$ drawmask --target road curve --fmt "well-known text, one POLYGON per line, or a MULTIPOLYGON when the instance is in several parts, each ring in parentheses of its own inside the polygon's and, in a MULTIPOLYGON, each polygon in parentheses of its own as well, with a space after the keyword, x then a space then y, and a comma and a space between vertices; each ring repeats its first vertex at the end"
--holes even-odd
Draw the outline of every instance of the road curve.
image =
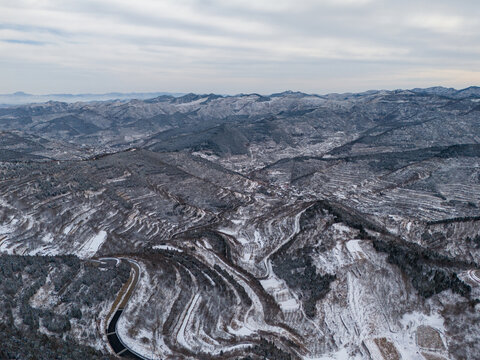
POLYGON ((471 280, 480 285, 480 270, 469 270, 467 273, 471 280))
POLYGON ((118 294, 106 319, 105 323, 108 324, 105 330, 108 341, 111 348, 116 355, 123 358, 132 359, 150 360, 127 347, 120 337, 117 330, 117 324, 128 302, 136 289, 140 273, 140 267, 134 260, 127 258, 105 258, 98 261, 110 261, 114 259, 119 261, 124 260, 129 262, 131 266, 132 272, 128 280, 124 285, 118 294))

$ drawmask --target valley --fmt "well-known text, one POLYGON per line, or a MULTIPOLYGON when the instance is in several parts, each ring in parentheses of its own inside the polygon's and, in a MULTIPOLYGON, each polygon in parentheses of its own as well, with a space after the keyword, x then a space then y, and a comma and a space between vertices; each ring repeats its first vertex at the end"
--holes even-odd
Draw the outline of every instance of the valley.
POLYGON ((313 95, 291 92, 268 95, 244 94, 233 96, 208 95, 160 96, 152 99, 70 103, 50 102, 0 108, 0 254, 2 281, 0 292, 0 325, 11 333, 0 358, 19 354, 18 333, 30 332, 32 344, 42 337, 46 355, 66 344, 88 355, 67 354, 59 358, 222 359, 381 359, 475 359, 480 351, 480 125, 478 88, 450 92, 432 88, 345 94, 313 95))

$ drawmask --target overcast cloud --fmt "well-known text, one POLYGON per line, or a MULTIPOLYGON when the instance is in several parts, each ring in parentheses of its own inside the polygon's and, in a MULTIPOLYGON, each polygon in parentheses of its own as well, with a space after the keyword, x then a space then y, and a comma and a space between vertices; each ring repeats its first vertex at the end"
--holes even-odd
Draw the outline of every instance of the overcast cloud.
POLYGON ((34 93, 136 91, 208 92, 225 93, 253 92, 268 93, 289 89, 317 93, 420 87, 440 85, 459 88, 480 84, 480 3, 476 0, 436 1, 414 0, 107 0, 0 0, 0 92, 26 91, 34 93))

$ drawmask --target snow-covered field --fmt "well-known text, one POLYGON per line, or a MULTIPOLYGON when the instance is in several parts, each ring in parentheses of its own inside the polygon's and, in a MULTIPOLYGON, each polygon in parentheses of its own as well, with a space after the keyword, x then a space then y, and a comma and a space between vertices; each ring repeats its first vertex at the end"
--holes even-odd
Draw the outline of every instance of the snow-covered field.
POLYGON ((107 238, 107 232, 103 230, 101 230, 96 234, 86 241, 80 248, 77 252, 77 256, 81 258, 88 258, 92 257, 96 254, 107 238))

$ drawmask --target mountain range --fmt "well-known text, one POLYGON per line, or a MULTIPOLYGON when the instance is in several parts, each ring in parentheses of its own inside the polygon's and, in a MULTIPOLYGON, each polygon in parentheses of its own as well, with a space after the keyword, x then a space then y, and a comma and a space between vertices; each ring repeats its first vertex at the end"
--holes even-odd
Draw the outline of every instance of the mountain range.
POLYGON ((51 101, 0 108, 0 263, 0 358, 48 358, 227 359, 426 359, 478 359, 480 344, 480 87, 461 89, 436 88, 319 95, 288 91, 271 95, 163 94, 145 99, 119 99, 90 102, 51 101))

